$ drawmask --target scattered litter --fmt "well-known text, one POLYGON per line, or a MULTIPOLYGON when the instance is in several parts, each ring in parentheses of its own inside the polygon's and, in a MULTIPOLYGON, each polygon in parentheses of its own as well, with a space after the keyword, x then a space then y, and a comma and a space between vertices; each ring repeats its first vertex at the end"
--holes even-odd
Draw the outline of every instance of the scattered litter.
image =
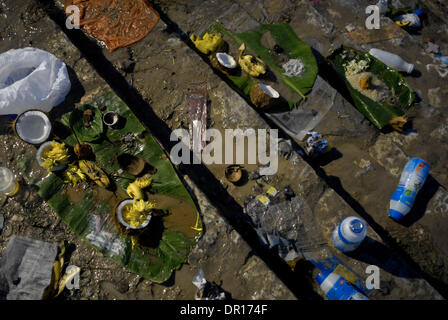
POLYGON ((189 95, 189 119, 190 148, 196 154, 200 152, 205 148, 206 144, 207 115, 207 84, 205 80, 193 82, 191 84, 189 95))
POLYGON ((322 135, 317 132, 309 132, 308 134, 308 138, 306 138, 306 146, 305 150, 307 154, 310 158, 314 158, 327 152, 329 148, 328 140, 324 139, 323 139, 322 135))
POLYGON ((335 247, 342 252, 351 252, 357 249, 360 245, 365 239, 367 234, 367 225, 363 220, 356 217, 349 217, 342 220, 338 226, 334 230, 332 236, 333 243, 335 247))
POLYGON ((356 27, 352 24, 348 24, 350 25, 345 26, 345 28, 347 31, 348 32, 352 32, 356 30, 356 27))
POLYGON ((427 42, 427 46, 425 50, 428 54, 429 53, 439 54, 440 50, 440 47, 436 44, 432 42, 427 42))
POLYGON ((419 16, 419 15, 423 13, 423 10, 419 9, 413 13, 410 13, 399 16, 394 19, 398 26, 409 27, 417 29, 421 28, 421 22, 419 16))
POLYGON ((432 68, 436 70, 440 77, 444 78, 448 76, 448 64, 429 64, 425 66, 428 72, 432 69, 430 68, 432 68))
POLYGON ((0 262, 0 296, 0 300, 40 300, 44 297, 44 292, 52 281, 53 267, 58 251, 57 245, 14 235, 8 243, 7 247, 0 262))
POLYGON ((283 157, 287 160, 289 160, 293 151, 292 144, 291 140, 288 139, 288 140, 281 138, 279 139, 278 140, 278 154, 283 157))
POLYGON ((111 0, 107 1, 101 0, 90 0, 86 1, 66 0, 65 5, 65 9, 71 5, 77 5, 81 12, 80 26, 82 26, 86 33, 99 40, 104 41, 106 45, 111 52, 118 48, 126 46, 139 41, 149 34, 159 21, 159 15, 147 0, 111 0))
POLYGON ((412 158, 405 166, 401 175, 398 187, 392 196, 390 202, 390 206, 389 217, 390 217, 398 221, 402 220, 410 211, 414 203, 416 196, 423 186, 429 174, 430 168, 429 164, 424 160, 416 158, 412 158))
POLYGON ((448 56, 443 56, 439 54, 435 55, 438 57, 436 58, 439 58, 441 62, 447 65, 448 65, 448 56))
POLYGON ((294 195, 291 189, 285 191, 291 196, 289 201, 282 201, 280 198, 280 192, 274 188, 268 188, 268 193, 261 195, 248 197, 245 202, 245 212, 248 216, 257 233, 261 243, 277 253, 280 257, 286 261, 292 261, 298 258, 313 259, 316 253, 324 242, 318 232, 312 216, 312 212, 305 202, 303 198, 294 195))
POLYGON ((195 300, 226 300, 230 299, 229 295, 218 285, 214 282, 210 283, 205 278, 203 269, 200 269, 196 276, 193 278, 192 282, 198 289, 195 296, 195 300))
POLYGON ((301 59, 290 59, 287 63, 283 64, 282 67, 285 71, 285 75, 289 77, 297 77, 301 75, 305 70, 305 66, 302 61, 301 59))
POLYGON ((13 196, 17 194, 19 190, 20 186, 18 182, 15 178, 14 175, 10 169, 4 167, 0 167, 0 192, 1 192, 8 196, 13 196))
POLYGON ((15 114, 20 114, 31 109, 37 109, 48 112, 55 106, 59 104, 63 101, 70 90, 71 85, 66 66, 63 62, 50 53, 39 49, 29 47, 21 49, 13 49, 1 54, 0 55, 0 115, 15 114))

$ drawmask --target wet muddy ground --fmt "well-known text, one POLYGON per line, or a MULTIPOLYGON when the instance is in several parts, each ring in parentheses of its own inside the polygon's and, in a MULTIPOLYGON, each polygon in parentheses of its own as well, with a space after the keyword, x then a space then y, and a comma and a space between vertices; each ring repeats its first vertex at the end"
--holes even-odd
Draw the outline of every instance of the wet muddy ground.
MULTIPOLYGON (((324 243, 323 249, 315 250, 320 257, 335 255, 361 275, 368 264, 378 264, 383 272, 382 289, 372 293, 371 299, 433 299, 446 297, 448 252, 445 231, 448 195, 445 188, 448 184, 446 153, 447 149, 447 112, 443 104, 448 94, 444 85, 446 79, 439 74, 433 57, 424 52, 425 41, 430 38, 440 46, 442 52, 448 52, 448 25, 443 18, 447 16, 434 9, 438 1, 419 1, 429 12, 421 33, 374 44, 379 48, 393 51, 415 64, 421 75, 407 78, 422 100, 411 109, 414 130, 404 135, 388 132, 380 132, 357 112, 339 86, 322 66, 320 75, 338 91, 335 105, 315 128, 326 137, 334 148, 332 156, 322 162, 307 162, 296 154, 287 160, 280 157, 278 174, 261 181, 250 180, 242 187, 229 183, 224 176, 225 165, 214 165, 178 168, 190 185, 199 204, 206 230, 201 241, 191 254, 188 262, 164 285, 155 285, 109 260, 75 235, 37 195, 35 184, 46 174, 33 159, 35 148, 20 141, 11 131, 11 119, 0 118, 0 165, 11 168, 26 186, 18 197, 1 200, 1 212, 5 217, 5 228, 0 236, 1 251, 13 233, 55 243, 65 239, 70 245, 68 262, 81 268, 81 289, 70 292, 65 290, 62 299, 192 299, 196 290, 190 281, 201 266, 208 279, 218 283, 236 299, 270 299, 317 298, 314 293, 322 294, 309 276, 307 266, 289 274, 286 267, 256 245, 256 238, 240 221, 247 196, 260 192, 260 184, 282 190, 288 186, 305 199, 315 218, 314 232, 324 243), (432 177, 417 207, 414 220, 404 227, 387 218, 388 200, 396 185, 401 170, 408 157, 422 157, 432 164, 432 177), (339 255, 329 244, 330 234, 341 218, 349 215, 359 215, 368 221, 370 238, 363 254, 356 256, 339 255)), ((72 90, 64 103, 53 110, 52 115, 56 117, 93 96, 111 88, 121 96, 129 95, 128 105, 132 108, 148 111, 139 114, 142 121, 168 150, 167 133, 178 128, 188 128, 188 107, 187 94, 191 80, 206 76, 210 105, 208 127, 221 130, 228 128, 263 128, 276 127, 262 114, 258 113, 217 75, 174 29, 174 24, 184 32, 200 33, 233 6, 237 6, 241 16, 248 15, 239 28, 248 28, 259 23, 289 23, 300 38, 311 44, 317 53, 319 62, 341 43, 368 51, 369 46, 359 46, 345 35, 345 27, 350 24, 359 29, 364 27, 364 10, 370 1, 331 0, 313 3, 306 1, 154 1, 163 15, 155 29, 142 41, 111 53, 100 44, 78 32, 64 34, 56 24, 61 25, 60 11, 64 1, 14 1, 0 0, 0 14, 6 17, 0 23, 0 51, 27 46, 35 46, 51 52, 67 63, 72 82, 72 90)), ((244 165, 249 175, 258 169, 257 165, 244 165)), ((401 1, 392 1, 399 7, 401 1)))

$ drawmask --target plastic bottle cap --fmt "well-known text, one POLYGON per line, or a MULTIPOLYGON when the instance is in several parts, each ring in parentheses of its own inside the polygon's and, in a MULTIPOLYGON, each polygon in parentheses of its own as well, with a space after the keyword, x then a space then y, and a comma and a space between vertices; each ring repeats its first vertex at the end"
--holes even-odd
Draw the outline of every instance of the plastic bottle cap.
POLYGON ((364 229, 365 227, 362 221, 358 219, 354 220, 350 223, 350 229, 355 233, 361 233, 364 229))

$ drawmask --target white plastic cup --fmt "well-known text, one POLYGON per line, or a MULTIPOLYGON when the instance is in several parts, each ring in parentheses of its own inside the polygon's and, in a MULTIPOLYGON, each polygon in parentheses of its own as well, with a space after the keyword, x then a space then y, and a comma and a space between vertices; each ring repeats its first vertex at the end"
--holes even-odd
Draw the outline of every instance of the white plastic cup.
POLYGON ((15 178, 13 173, 9 169, 4 167, 0 167, 0 192, 4 192, 7 196, 11 196, 15 195, 18 191, 19 187, 19 185, 15 178))

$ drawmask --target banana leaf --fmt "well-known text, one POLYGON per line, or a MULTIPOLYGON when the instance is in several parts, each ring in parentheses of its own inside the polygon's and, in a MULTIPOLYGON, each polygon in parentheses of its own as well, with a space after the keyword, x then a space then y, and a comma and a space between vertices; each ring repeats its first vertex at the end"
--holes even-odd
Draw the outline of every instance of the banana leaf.
POLYGON ((69 120, 71 128, 74 130, 81 142, 92 142, 100 139, 104 129, 103 126, 102 114, 101 114, 100 110, 93 108, 88 105, 83 105, 71 112, 69 120), (84 126, 84 119, 83 112, 88 109, 92 110, 93 114, 93 118, 90 123, 89 127, 84 126))
MULTIPOLYGON (((294 101, 287 100, 290 108, 297 106, 300 101, 305 98, 306 94, 310 92, 317 77, 318 69, 316 60, 309 45, 301 40, 295 33, 289 24, 267 24, 261 25, 254 29, 240 33, 233 33, 220 24, 216 23, 209 28, 208 32, 216 32, 222 34, 229 45, 237 48, 244 42, 248 50, 261 58, 275 75, 278 80, 289 88, 291 92, 299 94, 299 98, 294 101), (297 77, 291 77, 285 76, 282 66, 277 64, 274 57, 269 48, 265 47, 262 43, 261 39, 265 32, 269 31, 275 41, 291 59, 301 59, 305 67, 304 73, 297 77)), ((228 75, 229 78, 243 95, 249 97, 250 91, 253 85, 264 80, 254 78, 242 72, 240 75, 228 75)))
MULTIPOLYGON (((192 247, 198 240, 202 233, 202 224, 196 206, 187 190, 179 178, 169 159, 158 143, 145 129, 127 106, 111 91, 95 99, 89 104, 94 108, 104 104, 108 111, 117 111, 125 122, 121 129, 106 128, 103 139, 90 144, 96 157, 95 162, 106 172, 114 183, 116 189, 111 191, 99 188, 92 183, 85 183, 81 186, 75 187, 65 183, 60 175, 52 174, 39 185, 39 194, 58 214, 64 222, 83 238, 107 256, 138 274, 154 282, 161 283, 169 279, 173 271, 179 268, 185 262, 192 247), (124 192, 135 177, 121 171, 117 157, 124 153, 140 157, 156 170, 148 194, 149 200, 155 201, 158 209, 163 210, 164 214, 153 216, 149 226, 141 231, 127 231, 118 222, 116 215, 116 206, 123 200, 130 197, 124 192)), ((73 147, 78 142, 69 129, 71 114, 66 114, 58 121, 59 126, 68 129, 64 142, 73 147)))
POLYGON ((334 51, 327 59, 347 88, 357 109, 379 129, 381 129, 388 125, 393 118, 403 116, 412 105, 415 99, 416 94, 408 85, 401 74, 387 66, 383 63, 367 53, 350 48, 340 47, 334 51), (378 77, 389 89, 391 93, 391 99, 387 99, 382 103, 376 102, 364 95, 353 87, 346 78, 344 65, 353 59, 370 61, 367 71, 372 73, 378 77))

